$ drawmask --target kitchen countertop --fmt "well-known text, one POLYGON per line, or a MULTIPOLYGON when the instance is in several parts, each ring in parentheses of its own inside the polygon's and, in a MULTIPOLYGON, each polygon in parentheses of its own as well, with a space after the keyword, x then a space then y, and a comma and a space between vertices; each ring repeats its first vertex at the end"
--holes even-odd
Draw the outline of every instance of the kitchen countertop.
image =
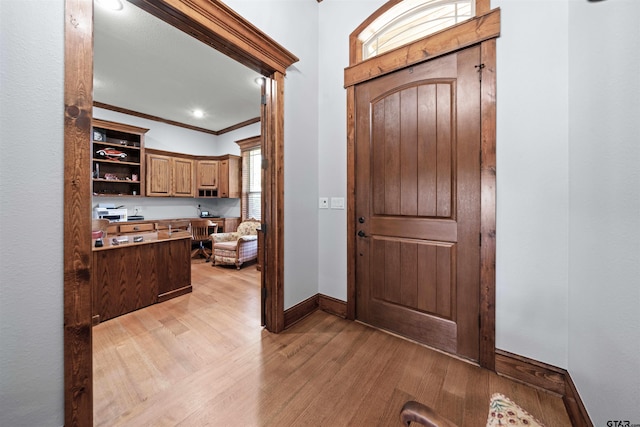
POLYGON ((167 230, 160 230, 162 231, 150 232, 145 232, 137 234, 131 234, 123 236, 108 236, 103 241, 104 246, 100 247, 95 247, 95 238, 92 242, 93 251, 97 251, 115 249, 141 245, 155 244, 160 242, 184 239, 191 239, 192 235, 188 232, 183 230, 172 231, 170 234, 167 230), (115 245, 114 241, 118 239, 123 240, 125 237, 129 240, 125 242, 121 241, 115 245), (136 242, 133 240, 138 237, 142 237, 142 241, 136 242))

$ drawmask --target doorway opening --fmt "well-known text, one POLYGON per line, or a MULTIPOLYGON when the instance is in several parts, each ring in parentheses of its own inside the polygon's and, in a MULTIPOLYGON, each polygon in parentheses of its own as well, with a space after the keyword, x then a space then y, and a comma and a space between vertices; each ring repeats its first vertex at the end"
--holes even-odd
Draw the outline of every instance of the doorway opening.
MULTIPOLYGON (((90 140, 93 101, 92 97, 93 77, 93 4, 87 0, 67 0, 65 7, 65 45, 64 176, 64 327, 65 425, 92 425, 93 409, 92 377, 91 262, 91 241, 87 238, 91 230, 91 156, 86 142, 90 140)), ((220 1, 210 0, 200 5, 185 5, 179 0, 130 0, 133 4, 192 36, 267 77, 263 90, 263 103, 261 109, 262 153, 269 160, 265 169, 264 198, 267 205, 263 213, 263 223, 272 231, 266 234, 264 240, 269 256, 262 268, 268 311, 265 321, 268 330, 278 333, 284 329, 283 289, 284 283, 284 207, 283 198, 284 190, 283 157, 284 141, 284 77, 287 67, 299 60, 220 1)))

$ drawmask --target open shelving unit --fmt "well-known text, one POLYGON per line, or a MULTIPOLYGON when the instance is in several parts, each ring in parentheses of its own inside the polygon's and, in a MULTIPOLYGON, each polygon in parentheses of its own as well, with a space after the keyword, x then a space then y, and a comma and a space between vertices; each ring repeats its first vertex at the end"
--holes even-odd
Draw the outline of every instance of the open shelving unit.
POLYGON ((145 186, 144 137, 148 129, 99 119, 93 119, 92 124, 91 144, 92 160, 92 190, 94 196, 134 196, 139 197, 144 196, 145 186))

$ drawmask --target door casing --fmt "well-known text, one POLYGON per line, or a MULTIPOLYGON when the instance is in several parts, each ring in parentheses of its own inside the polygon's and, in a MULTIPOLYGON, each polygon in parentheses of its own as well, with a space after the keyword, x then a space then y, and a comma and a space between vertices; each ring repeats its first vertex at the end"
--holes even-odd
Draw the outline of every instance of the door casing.
POLYGON ((357 253, 356 242, 357 224, 355 200, 355 122, 355 85, 375 78, 476 44, 480 45, 480 62, 482 66, 478 71, 482 80, 481 91, 481 144, 480 197, 481 201, 480 236, 481 241, 480 256, 480 334, 479 365, 495 371, 495 290, 496 180, 496 39, 500 34, 500 9, 489 10, 487 1, 480 9, 476 9, 479 16, 407 45, 364 61, 358 61, 359 56, 354 50, 359 48, 354 40, 367 23, 380 14, 380 10, 386 10, 384 6, 370 17, 351 34, 351 65, 345 69, 345 86, 347 93, 347 319, 356 319, 356 261, 357 253))
MULTIPOLYGON (((89 147, 93 102, 93 0, 65 0, 64 151, 64 340, 64 386, 65 426, 89 426, 93 424, 93 403, 91 293, 91 242, 89 238, 91 227, 91 159, 89 147)), ((269 230, 265 236, 265 245, 270 251, 262 273, 268 288, 266 304, 268 305, 267 328, 273 332, 284 330, 284 134, 284 76, 287 68, 298 59, 219 0, 128 0, 146 11, 209 45, 268 78, 262 110, 262 149, 268 165, 265 171, 264 197, 267 201, 263 219, 269 230)))

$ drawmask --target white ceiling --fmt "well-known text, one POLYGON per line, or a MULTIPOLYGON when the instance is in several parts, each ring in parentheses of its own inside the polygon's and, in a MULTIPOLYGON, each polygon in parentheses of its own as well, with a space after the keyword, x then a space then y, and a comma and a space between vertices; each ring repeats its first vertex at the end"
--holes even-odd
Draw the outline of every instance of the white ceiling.
POLYGON ((260 75, 201 42, 127 2, 123 1, 123 9, 119 11, 108 10, 96 2, 94 9, 94 101, 214 131, 218 131, 260 116, 260 88, 255 81, 260 75), (200 108, 205 114, 203 118, 194 118, 192 111, 200 108))

